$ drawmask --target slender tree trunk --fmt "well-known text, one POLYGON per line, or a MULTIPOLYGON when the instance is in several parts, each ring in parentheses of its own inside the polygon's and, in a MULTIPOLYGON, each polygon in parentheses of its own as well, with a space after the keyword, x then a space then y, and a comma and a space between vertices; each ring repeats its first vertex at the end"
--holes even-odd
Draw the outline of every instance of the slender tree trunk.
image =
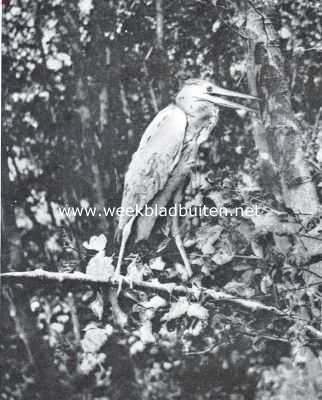
MULTIPOLYGON (((24 344, 26 352, 26 357, 33 366, 35 371, 35 377, 37 388, 41 396, 49 400, 63 400, 69 398, 71 391, 71 387, 62 383, 59 372, 55 366, 52 351, 47 342, 45 341, 37 328, 37 323, 35 317, 30 308, 30 295, 28 292, 28 287, 21 288, 13 286, 10 290, 1 287, 1 296, 4 301, 1 305, 0 314, 9 312, 10 316, 14 322, 17 334, 19 338, 24 344)), ((15 197, 12 183, 9 179, 8 156, 6 150, 5 138, 2 144, 2 220, 1 228, 2 232, 2 265, 5 270, 18 271, 22 268, 23 258, 21 235, 16 225, 14 210, 15 202, 15 197)), ((1 318, 0 324, 3 323, 3 318, 1 318)))
POLYGON ((160 67, 160 73, 158 85, 159 85, 160 100, 159 101, 160 106, 163 107, 165 104, 167 97, 167 88, 166 81, 167 83, 167 78, 164 74, 167 68, 166 62, 167 56, 164 47, 164 7, 163 0, 156 0, 156 37, 157 61, 160 67))

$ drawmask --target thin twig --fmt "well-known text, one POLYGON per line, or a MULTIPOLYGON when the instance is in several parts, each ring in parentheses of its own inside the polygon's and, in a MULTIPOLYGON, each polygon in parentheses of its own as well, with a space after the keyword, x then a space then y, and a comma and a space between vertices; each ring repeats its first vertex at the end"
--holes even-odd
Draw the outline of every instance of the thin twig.
POLYGON ((300 234, 300 236, 312 239, 319 241, 322 241, 322 238, 317 237, 312 235, 306 234, 300 234))
POLYGON ((260 334, 237 330, 237 332, 243 335, 249 336, 251 337, 255 337, 267 340, 273 341, 277 341, 289 344, 290 342, 290 341, 284 338, 275 336, 267 335, 262 335, 260 334))
POLYGON ((319 125, 321 117, 322 111, 322 107, 320 107, 317 115, 313 131, 313 135, 317 134, 318 133, 319 125))
POLYGON ((200 351, 190 352, 184 352, 184 354, 188 356, 201 355, 206 354, 208 353, 217 351, 220 347, 220 345, 215 344, 205 349, 200 351))
POLYGON ((69 304, 71 317, 73 330, 75 341, 78 346, 81 342, 80 325, 76 307, 73 293, 69 292, 67 296, 67 299, 69 304))

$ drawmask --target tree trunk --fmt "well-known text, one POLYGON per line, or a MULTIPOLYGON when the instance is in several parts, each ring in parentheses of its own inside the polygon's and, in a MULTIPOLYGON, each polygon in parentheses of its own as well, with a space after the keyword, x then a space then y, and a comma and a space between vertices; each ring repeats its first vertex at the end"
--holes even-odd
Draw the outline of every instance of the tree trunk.
MULTIPOLYGON (((252 94, 259 96, 261 100, 261 118, 255 118, 253 122, 254 139, 259 153, 259 163, 262 182, 265 188, 270 187, 277 200, 282 200, 287 207, 297 214, 302 223, 308 222, 319 210, 319 203, 317 194, 311 178, 302 147, 301 134, 301 129, 292 110, 289 83, 285 73, 283 56, 279 46, 279 36, 274 26, 275 10, 274 0, 258 0, 248 3, 246 28, 249 36, 249 50, 248 81, 252 94)), ((303 254, 307 253, 312 255, 321 253, 320 242, 313 239, 301 237, 301 242, 303 246, 303 254)), ((309 375, 311 370, 322 371, 321 364, 308 346, 305 350, 306 358, 306 368, 309 375)), ((307 311, 305 307, 301 307, 297 313, 299 317, 307 319, 307 311)), ((321 270, 322 266, 320 262, 316 269, 321 270)))
POLYGON ((261 99, 261 119, 255 119, 254 126, 254 139, 259 151, 260 161, 262 168, 262 173, 269 171, 269 180, 267 175, 263 177, 266 185, 275 188, 279 187, 285 205, 300 215, 301 220, 305 222, 318 212, 319 206, 317 194, 308 169, 302 148, 301 137, 301 129, 296 119, 291 106, 290 90, 284 68, 284 60, 279 45, 279 37, 274 25, 275 8, 273 1, 259 1, 251 2, 247 12, 247 21, 246 28, 250 37, 249 44, 250 49, 248 75, 248 79, 251 91, 261 99))
POLYGON ((164 76, 166 72, 167 68, 166 61, 167 57, 166 53, 164 49, 164 13, 163 0, 156 0, 156 45, 159 65, 161 73, 160 73, 158 85, 159 85, 159 91, 160 97, 159 103, 162 109, 165 105, 167 98, 167 88, 166 83, 168 77, 164 76))
MULTIPOLYGON (((52 354, 52 350, 42 336, 37 328, 37 323, 35 317, 30 308, 30 295, 27 288, 15 287, 13 286, 10 290, 2 288, 1 298, 5 301, 3 305, 1 303, 1 312, 8 312, 14 323, 18 337, 24 344, 27 359, 34 366, 36 386, 42 398, 50 400, 63 400, 68 398, 71 393, 71 388, 65 384, 59 379, 60 375, 55 365, 52 354)), ((13 186, 9 179, 8 157, 5 138, 2 144, 2 207, 1 205, 2 219, 1 227, 2 233, 2 264, 5 270, 18 271, 21 269, 23 262, 23 256, 21 238, 21 234, 16 225, 14 210, 15 202, 15 198, 13 186)))

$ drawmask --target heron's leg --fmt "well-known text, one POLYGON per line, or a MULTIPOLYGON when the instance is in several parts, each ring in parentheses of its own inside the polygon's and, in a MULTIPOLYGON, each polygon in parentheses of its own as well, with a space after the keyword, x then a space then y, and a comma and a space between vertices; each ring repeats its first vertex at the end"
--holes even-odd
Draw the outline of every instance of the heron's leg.
POLYGON ((191 188, 193 195, 195 195, 199 187, 199 183, 197 177, 198 176, 197 171, 197 164, 195 163, 194 162, 193 167, 191 170, 191 177, 190 182, 191 188))
POLYGON ((113 318, 117 325, 119 325, 122 329, 126 326, 128 321, 128 317, 126 313, 122 310, 118 302, 118 293, 116 289, 112 288, 110 288, 108 296, 111 306, 113 318))
POLYGON ((189 162, 190 166, 190 173, 191 177, 190 182, 192 193, 195 194, 198 190, 200 186, 200 174, 198 174, 198 170, 200 166, 199 163, 198 153, 199 145, 195 145, 194 149, 193 149, 191 157, 191 161, 189 162))
MULTIPOLYGON (((179 216, 176 212, 172 219, 172 234, 174 238, 175 242, 180 254, 184 264, 187 273, 189 278, 193 275, 189 259, 186 252, 180 235, 179 224, 179 216)), ((181 200, 182 200, 182 193, 183 187, 181 186, 176 192, 174 196, 174 203, 175 205, 179 205, 181 200)))
POLYGON ((121 267, 124 254, 126 245, 132 229, 133 223, 135 219, 134 215, 128 222, 125 226, 122 232, 122 236, 120 248, 117 265, 115 270, 114 273, 115 278, 117 279, 119 284, 118 286, 117 295, 120 292, 122 284, 121 267))

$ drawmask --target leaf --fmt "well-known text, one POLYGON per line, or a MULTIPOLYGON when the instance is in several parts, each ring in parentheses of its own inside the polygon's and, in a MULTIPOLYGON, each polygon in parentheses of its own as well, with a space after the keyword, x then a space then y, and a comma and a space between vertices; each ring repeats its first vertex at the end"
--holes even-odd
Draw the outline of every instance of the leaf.
POLYGON ((217 32, 221 25, 221 21, 219 20, 217 20, 212 26, 212 31, 213 33, 217 32))
POLYGON ((189 248, 195 245, 197 241, 195 238, 185 238, 183 242, 183 244, 185 248, 189 248))
POLYGON ((160 242, 156 251, 157 254, 160 253, 167 248, 172 239, 170 238, 172 237, 166 237, 165 239, 160 242))
POLYGON ((289 252, 290 249, 292 245, 292 243, 289 237, 287 236, 282 236, 274 234, 274 241, 276 250, 286 256, 289 252))
POLYGON ((292 222, 282 222, 279 217, 276 213, 270 212, 263 214, 258 214, 251 217, 252 222, 255 224, 256 231, 265 233, 267 232, 271 232, 279 234, 293 234, 297 233, 300 227, 300 224, 292 222))
POLYGON ((139 336, 141 341, 145 344, 151 343, 155 343, 156 340, 152 332, 152 325, 151 321, 148 320, 143 323, 139 330, 139 336))
POLYGON ((102 234, 98 236, 92 236, 88 242, 87 241, 83 243, 83 245, 87 250, 91 250, 100 251, 104 250, 107 243, 107 240, 104 234, 102 234))
POLYGON ((167 305, 167 301, 161 297, 157 295, 153 297, 148 301, 141 303, 141 304, 143 307, 149 309, 147 308, 157 309, 163 307, 164 307, 167 305))
POLYGON ((292 35, 292 33, 288 27, 283 26, 280 30, 279 33, 282 39, 287 39, 291 37, 292 35))
POLYGON ((67 315, 61 315, 57 316, 57 321, 63 324, 67 323, 69 320, 69 316, 67 315))
POLYGON ((322 233, 322 221, 320 221, 314 228, 307 232, 307 233, 309 236, 313 236, 317 237, 321 235, 322 233))
POLYGON ((80 366, 80 370, 84 375, 88 375, 95 369, 97 365, 102 364, 106 359, 106 355, 102 353, 97 354, 95 353, 85 353, 83 357, 83 359, 80 366))
POLYGON ((262 279, 260 283, 260 287, 262 292, 265 294, 267 294, 269 289, 273 284, 273 282, 270 276, 266 275, 262 278, 262 279))
POLYGON ((242 182, 239 187, 239 189, 242 193, 257 192, 261 191, 261 189, 258 185, 255 179, 249 174, 242 172, 240 173, 242 181, 242 182))
POLYGON ((104 304, 103 297, 100 291, 97 291, 96 296, 96 297, 89 305, 90 308, 97 318, 100 320, 102 319, 104 308, 104 304))
POLYGON ((306 258, 313 257, 311 256, 319 255, 322 253, 321 248, 322 248, 321 243, 322 243, 321 240, 317 240, 317 237, 312 237, 314 238, 308 237, 306 237, 302 236, 301 239, 302 245, 305 250, 302 250, 303 254, 305 253, 306 258))
POLYGON ((161 319, 161 321, 168 321, 179 318, 184 315, 187 311, 189 306, 188 300, 184 297, 180 297, 178 301, 179 302, 172 303, 169 312, 164 315, 161 319))
POLYGON ((224 286, 224 290, 232 294, 237 295, 241 297, 247 298, 251 298, 255 293, 255 289, 250 288, 244 283, 235 281, 231 281, 224 286))
POLYGON ((200 227, 196 233, 197 241, 197 247, 201 250, 203 254, 212 254, 214 253, 214 249, 213 245, 219 238, 223 230, 223 227, 219 225, 211 226, 208 225, 200 227))
POLYGON ((212 257, 212 261, 213 261, 218 265, 224 265, 228 263, 233 259, 235 254, 227 243, 224 243, 216 252, 216 254, 212 257))
POLYGON ((150 261, 149 265, 152 270, 161 271, 163 271, 165 267, 166 264, 165 263, 162 259, 161 257, 156 257, 158 258, 154 258, 150 261))
POLYGON ((55 322, 51 324, 50 323, 50 328, 54 330, 55 332, 59 333, 63 333, 64 329, 64 325, 61 323, 55 322))
POLYGON ((110 331, 104 328, 100 328, 96 326, 91 324, 91 327, 85 331, 85 333, 84 337, 81 341, 81 345, 84 352, 91 353, 97 353, 107 341, 110 335, 109 333, 110 331))
POLYGON ((37 298, 33 298, 30 303, 30 307, 32 312, 36 312, 36 311, 40 310, 41 306, 41 305, 38 299, 37 298))
POLYGON ((163 366, 164 369, 168 371, 169 370, 172 368, 172 364, 168 362, 164 362, 162 366, 163 366))
POLYGON ((111 336, 113 334, 114 330, 113 326, 109 324, 106 324, 105 328, 104 329, 108 336, 111 336))
POLYGON ((200 335, 204 327, 203 325, 204 325, 200 319, 199 321, 188 329, 188 334, 192 335, 192 336, 196 337, 200 335))
POLYGON ((135 355, 136 353, 143 352, 145 348, 145 346, 143 342, 142 341, 138 341, 134 343, 130 348, 130 353, 131 355, 135 355))
POLYGON ((194 303, 190 304, 187 310, 187 314, 188 316, 197 318, 201 320, 207 320, 209 316, 209 313, 207 309, 198 303, 194 303))
POLYGON ((227 200, 226 199, 225 200, 221 191, 211 191, 207 196, 207 198, 211 199, 216 205, 216 206, 218 209, 225 206, 227 204, 227 200))
POLYGON ((136 259, 135 259, 128 265, 126 277, 131 281, 135 282, 144 280, 143 279, 144 272, 144 268, 142 265, 138 265, 136 259))
POLYGON ((213 245, 208 242, 206 244, 202 246, 201 251, 204 255, 213 254, 215 250, 213 246, 213 245))
POLYGON ((93 8, 93 2, 90 0, 81 0, 78 2, 78 6, 80 10, 81 16, 88 15, 93 8))
POLYGON ((317 161, 320 163, 322 163, 322 146, 318 151, 316 155, 317 161))
POLYGON ((46 65, 49 70, 51 70, 55 71, 55 72, 59 70, 63 67, 63 63, 62 61, 57 59, 53 57, 49 57, 46 62, 46 65))
POLYGON ((260 258, 262 258, 264 257, 263 246, 255 240, 254 240, 250 242, 252 250, 252 251, 254 255, 260 258))
POLYGON ((319 292, 319 288, 317 284, 321 282, 321 277, 320 279, 322 268, 322 262, 320 261, 321 262, 314 263, 310 265, 306 268, 309 270, 304 272, 305 281, 307 285, 315 285, 307 289, 308 291, 312 291, 313 293, 317 293, 319 292))
POLYGON ((87 274, 95 278, 102 279, 106 279, 113 275, 114 273, 114 267, 112 263, 113 261, 112 257, 109 257, 105 256, 105 252, 103 250, 98 252, 95 256, 91 258, 87 266, 86 270, 86 274, 87 274))
POLYGON ((168 276, 170 279, 174 278, 175 275, 178 274, 181 276, 181 280, 183 281, 187 281, 189 278, 187 270, 183 264, 184 263, 175 263, 174 267, 176 267, 170 271, 168 276), (176 274, 173 274, 174 273, 176 274))

